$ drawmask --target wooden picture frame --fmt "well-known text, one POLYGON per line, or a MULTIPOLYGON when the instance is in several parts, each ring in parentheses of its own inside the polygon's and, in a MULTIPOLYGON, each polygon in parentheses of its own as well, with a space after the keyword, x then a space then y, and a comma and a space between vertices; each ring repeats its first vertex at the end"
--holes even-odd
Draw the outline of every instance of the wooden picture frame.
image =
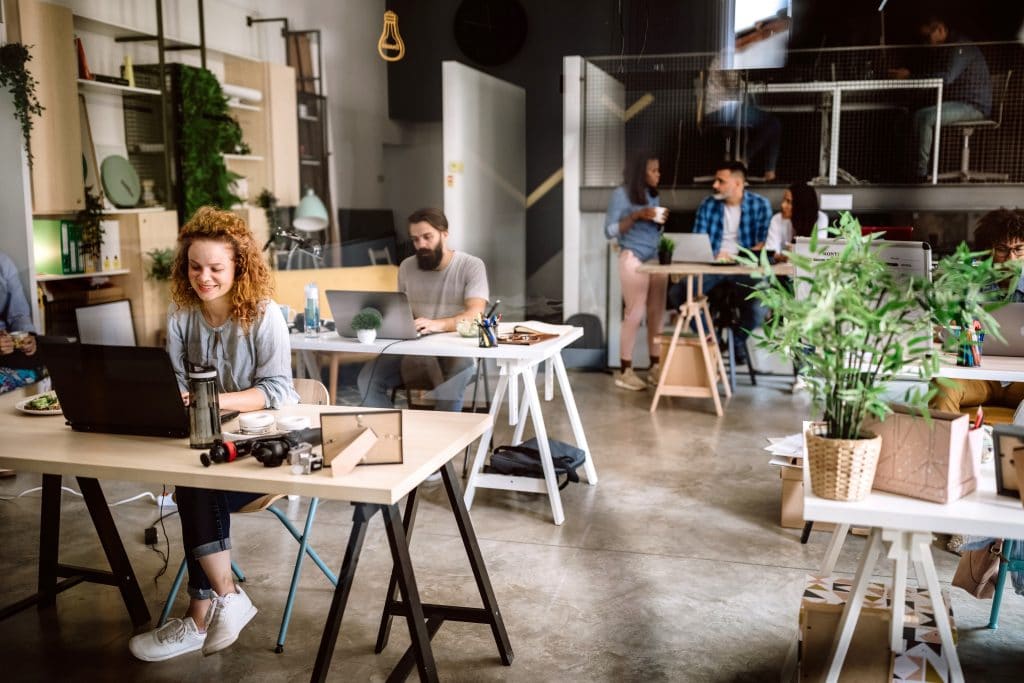
POLYGON ((86 99, 84 95, 78 94, 79 110, 79 121, 82 144, 82 152, 84 163, 84 174, 83 183, 86 188, 90 188, 91 193, 104 199, 104 192, 99 171, 89 118, 86 99))
POLYGON ((356 464, 369 465, 402 464, 404 460, 403 410, 368 410, 364 412, 324 413, 320 415, 324 463, 326 467, 337 458, 343 458, 356 464))
POLYGON ((1020 487, 1015 461, 1024 458, 1024 428, 1013 425, 996 425, 993 430, 993 438, 997 494, 1015 498, 1020 497, 1020 487))

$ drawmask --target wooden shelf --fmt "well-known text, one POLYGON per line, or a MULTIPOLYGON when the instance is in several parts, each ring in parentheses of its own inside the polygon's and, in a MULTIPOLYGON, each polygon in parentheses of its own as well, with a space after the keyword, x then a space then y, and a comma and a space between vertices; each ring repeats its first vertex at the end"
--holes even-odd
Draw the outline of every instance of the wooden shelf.
POLYGON ((55 275, 39 274, 35 277, 37 282, 43 282, 65 280, 88 278, 96 278, 130 274, 130 271, 126 269, 103 271, 98 272, 60 275, 55 275))
POLYGON ((93 90, 104 92, 119 92, 131 94, 161 96, 161 91, 154 89, 133 87, 82 79, 78 79, 77 83, 80 89, 93 90))
POLYGON ((246 111, 258 112, 262 111, 261 107, 246 104, 239 102, 234 102, 228 101, 228 108, 246 111))
POLYGON ((221 156, 227 161, 245 161, 260 162, 264 160, 263 156, 256 155, 234 154, 222 154, 221 156))
MULTIPOLYGON (((155 31, 147 31, 115 22, 74 14, 73 21, 75 30, 98 34, 117 40, 124 39, 131 41, 151 41, 155 44, 158 37, 155 31)), ((170 36, 165 33, 164 38, 164 47, 176 47, 189 46, 196 47, 194 42, 170 36)))
POLYGON ((128 208, 104 209, 101 213, 105 215, 142 214, 159 213, 166 211, 167 209, 162 206, 158 206, 154 207, 128 208))

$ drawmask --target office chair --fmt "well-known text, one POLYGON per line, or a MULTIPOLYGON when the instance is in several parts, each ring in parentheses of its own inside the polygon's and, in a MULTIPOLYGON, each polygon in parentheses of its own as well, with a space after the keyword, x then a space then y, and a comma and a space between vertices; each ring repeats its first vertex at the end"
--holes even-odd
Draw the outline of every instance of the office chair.
MULTIPOLYGON (((318 505, 318 498, 311 498, 303 530, 301 534, 282 512, 272 505, 285 496, 281 494, 268 494, 253 501, 241 509, 236 513, 252 513, 266 510, 274 514, 299 544, 290 586, 275 651, 282 653, 294 604, 303 561, 306 555, 310 557, 333 585, 337 586, 337 577, 326 565, 309 543, 312 526, 318 505)), ((328 405, 328 391, 321 382, 311 379, 294 379, 293 384, 300 398, 300 403, 319 405, 328 405)), ((162 626, 167 620, 184 577, 187 564, 183 558, 173 582, 157 626, 162 626)), ((245 576, 232 560, 232 569, 239 582, 245 582, 245 576)))
POLYGON ((1015 543, 1020 542, 1009 539, 1004 539, 999 564, 999 571, 990 614, 990 620, 986 628, 994 630, 998 628, 998 621, 1002 598, 1008 572, 1012 571, 1017 572, 1024 571, 1024 560, 1009 559, 1015 543))
POLYGON ((973 180, 986 181, 1006 181, 1009 177, 1008 173, 976 171, 970 169, 970 139, 977 129, 998 130, 1001 126, 1006 99, 1008 92, 1013 70, 1009 70, 1004 74, 993 75, 993 92, 997 94, 994 106, 995 117, 988 119, 943 123, 943 128, 959 128, 962 136, 961 161, 959 171, 939 173, 938 180, 958 180, 962 182, 969 182, 973 180))

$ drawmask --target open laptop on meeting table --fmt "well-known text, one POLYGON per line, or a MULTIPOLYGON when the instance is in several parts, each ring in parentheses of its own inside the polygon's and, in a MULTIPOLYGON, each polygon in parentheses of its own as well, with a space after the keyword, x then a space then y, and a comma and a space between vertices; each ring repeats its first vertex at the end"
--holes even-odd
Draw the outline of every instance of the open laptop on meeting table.
MULTIPOLYGON (((712 250, 709 235, 701 233, 664 233, 664 237, 671 239, 675 245, 672 257, 672 263, 689 263, 715 265, 734 265, 735 261, 730 258, 715 259, 712 250)), ((774 252, 768 251, 769 258, 774 257, 774 252)))
POLYGON ((377 337, 383 339, 404 340, 415 339, 420 336, 416 329, 410 305, 406 294, 402 292, 327 290, 326 295, 331 314, 334 320, 338 335, 344 337, 357 337, 356 333, 351 324, 353 317, 364 308, 373 308, 380 312, 382 319, 381 327, 378 331, 377 337))
MULTIPOLYGON (((67 423, 74 431, 178 438, 189 436, 189 419, 169 356, 164 348, 84 344, 45 337, 41 339, 41 358, 49 373, 67 423)), ((237 417, 237 411, 221 411, 221 422, 237 417)))
POLYGON ((986 356, 1017 357, 1024 358, 1024 303, 1009 303, 991 312, 1005 341, 1001 341, 992 335, 986 335, 982 347, 982 359, 986 356))

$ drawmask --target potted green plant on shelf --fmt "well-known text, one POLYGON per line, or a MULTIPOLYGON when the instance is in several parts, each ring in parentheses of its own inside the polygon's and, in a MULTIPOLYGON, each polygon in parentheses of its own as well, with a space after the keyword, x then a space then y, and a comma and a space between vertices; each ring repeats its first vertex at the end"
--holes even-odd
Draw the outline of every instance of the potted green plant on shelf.
POLYGON ((660 238, 657 252, 659 264, 663 265, 667 265, 671 263, 675 247, 675 241, 663 234, 660 238))
POLYGON ((353 316, 351 323, 352 328, 356 331, 358 340, 362 343, 369 344, 375 341, 377 333, 382 324, 382 315, 377 309, 367 307, 361 310, 353 316))
POLYGON ((146 275, 148 279, 160 282, 165 282, 170 281, 172 274, 175 251, 171 248, 155 248, 146 252, 149 262, 146 275))
POLYGON ((86 262, 86 272, 98 272, 103 270, 100 260, 104 238, 104 230, 102 224, 103 200, 100 194, 92 192, 92 186, 85 186, 85 200, 84 207, 75 215, 75 222, 81 230, 81 250, 86 262))
MULTIPOLYGON (((868 415, 883 419, 892 411, 884 397, 888 382, 912 369, 925 383, 938 373, 940 358, 933 342, 934 325, 956 320, 980 320, 989 325, 985 332, 999 334, 988 312, 1001 296, 992 286, 1007 277, 1009 271, 963 246, 939 263, 933 277, 897 275, 885 262, 878 235, 861 236, 860 223, 847 212, 830 232, 842 243, 820 243, 815 235, 811 239, 809 255, 787 253, 797 272, 791 283, 776 276, 763 251, 759 259, 748 250, 738 259, 745 265, 756 267, 761 281, 751 296, 771 311, 771 318, 754 337, 759 346, 789 357, 802 371, 814 406, 822 411, 823 432, 806 434, 812 489, 817 496, 841 500, 860 500, 870 492, 879 453, 880 439, 861 430, 868 415)), ((906 391, 904 403, 925 415, 934 390, 915 385, 906 391)))
POLYGON ((27 47, 21 44, 12 42, 0 46, 0 88, 6 88, 12 96, 15 110, 14 114, 21 126, 28 162, 31 167, 33 160, 30 145, 30 138, 33 125, 32 116, 41 116, 44 109, 40 104, 35 93, 37 82, 25 66, 33 58, 27 47))

